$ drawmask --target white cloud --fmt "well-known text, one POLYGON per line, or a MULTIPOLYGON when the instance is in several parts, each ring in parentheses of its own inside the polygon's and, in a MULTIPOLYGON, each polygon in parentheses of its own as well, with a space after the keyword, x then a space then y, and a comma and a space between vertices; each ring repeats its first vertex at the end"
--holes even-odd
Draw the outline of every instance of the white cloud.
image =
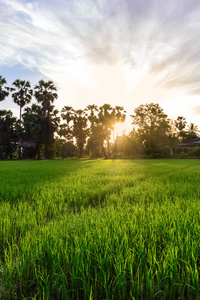
MULTIPOLYGON (((58 1, 57 6, 50 1, 46 2, 28 2, 17 0, 2 0, 3 8, 7 13, 7 19, 1 22, 1 27, 6 34, 0 40, 3 45, 7 44, 18 49, 30 52, 32 56, 39 57, 43 56, 47 58, 51 58, 53 53, 55 57, 60 57, 62 61, 67 61, 71 59, 85 59, 93 61, 95 63, 116 63, 121 60, 124 63, 129 63, 133 67, 142 67, 146 65, 153 68, 153 70, 159 72, 161 68, 168 68, 168 60, 173 63, 172 52, 177 62, 183 58, 184 45, 191 37, 196 38, 199 28, 198 14, 194 11, 200 7, 189 7, 186 0, 178 4, 171 0, 166 4, 162 3, 158 5, 154 0, 141 2, 137 1, 98 1, 82 0, 70 2, 58 1)), ((194 45, 191 45, 191 49, 186 49, 189 53, 193 53, 194 45)), ((38 58, 38 68, 42 65, 38 58)))
POLYGON ((153 91, 157 98, 164 97, 165 90, 181 90, 185 93, 196 95, 200 93, 199 87, 200 71, 199 63, 200 59, 200 43, 199 39, 200 23, 199 19, 200 3, 194 0, 169 1, 143 0, 79 0, 69 1, 59 0, 55 1, 49 0, 32 1, 20 0, 1 0, 0 7, 0 25, 1 29, 0 40, 1 53, 0 60, 0 65, 7 65, 20 63, 29 68, 35 70, 56 81, 62 91, 70 90, 70 95, 74 98, 81 98, 77 91, 78 84, 86 102, 95 97, 99 99, 105 97, 115 97, 114 101, 119 101, 120 97, 126 96, 131 107, 133 101, 131 97, 135 96, 134 103, 139 104, 138 100, 147 95, 152 98, 153 91), (70 83, 74 89, 67 87, 70 83), (146 90, 142 85, 146 83, 146 90))

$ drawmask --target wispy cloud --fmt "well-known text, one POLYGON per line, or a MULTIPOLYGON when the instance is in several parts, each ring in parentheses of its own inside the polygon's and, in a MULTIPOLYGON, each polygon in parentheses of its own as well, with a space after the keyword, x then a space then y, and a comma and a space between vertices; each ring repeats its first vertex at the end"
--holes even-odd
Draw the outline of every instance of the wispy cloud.
POLYGON ((43 0, 38 2, 21 0, 1 0, 0 9, 0 22, 1 30, 0 39, 1 51, 0 64, 9 64, 20 63, 37 70, 47 75, 50 69, 56 72, 65 72, 70 64, 79 61, 84 61, 95 64, 113 64, 120 63, 128 65, 132 68, 146 68, 152 75, 158 77, 157 84, 168 89, 175 88, 182 88, 188 93, 200 93, 199 89, 200 71, 199 65, 200 53, 200 42, 199 38, 200 26, 199 16, 200 10, 200 2, 184 0, 180 1, 170 0, 166 2, 153 0, 136 1, 128 0, 82 0, 66 1, 62 0, 52 1, 43 0))

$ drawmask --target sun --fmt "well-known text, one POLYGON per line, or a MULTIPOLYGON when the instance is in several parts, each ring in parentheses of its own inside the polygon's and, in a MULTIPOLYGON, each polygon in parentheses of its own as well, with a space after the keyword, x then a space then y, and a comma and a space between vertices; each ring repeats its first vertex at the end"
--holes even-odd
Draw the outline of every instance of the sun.
POLYGON ((114 125, 113 135, 113 138, 116 139, 116 137, 120 136, 124 135, 123 134, 126 130, 124 122, 123 123, 121 122, 117 123, 114 125))

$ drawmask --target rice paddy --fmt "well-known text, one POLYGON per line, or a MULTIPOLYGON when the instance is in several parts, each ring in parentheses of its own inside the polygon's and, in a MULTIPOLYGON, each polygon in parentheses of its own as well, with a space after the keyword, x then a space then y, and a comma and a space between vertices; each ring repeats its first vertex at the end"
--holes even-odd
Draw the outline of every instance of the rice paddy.
POLYGON ((77 299, 100 300, 131 299, 199 299, 200 233, 200 160, 106 160, 58 161, 0 161, 0 299, 77 299))

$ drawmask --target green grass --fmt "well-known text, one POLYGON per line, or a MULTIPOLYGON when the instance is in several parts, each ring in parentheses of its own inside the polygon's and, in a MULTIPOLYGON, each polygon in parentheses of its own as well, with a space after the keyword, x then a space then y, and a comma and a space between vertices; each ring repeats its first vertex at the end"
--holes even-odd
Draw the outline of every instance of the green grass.
POLYGON ((93 161, 12 161, 0 162, 0 299, 102 299, 199 299, 200 231, 200 160, 101 160, 93 161))

